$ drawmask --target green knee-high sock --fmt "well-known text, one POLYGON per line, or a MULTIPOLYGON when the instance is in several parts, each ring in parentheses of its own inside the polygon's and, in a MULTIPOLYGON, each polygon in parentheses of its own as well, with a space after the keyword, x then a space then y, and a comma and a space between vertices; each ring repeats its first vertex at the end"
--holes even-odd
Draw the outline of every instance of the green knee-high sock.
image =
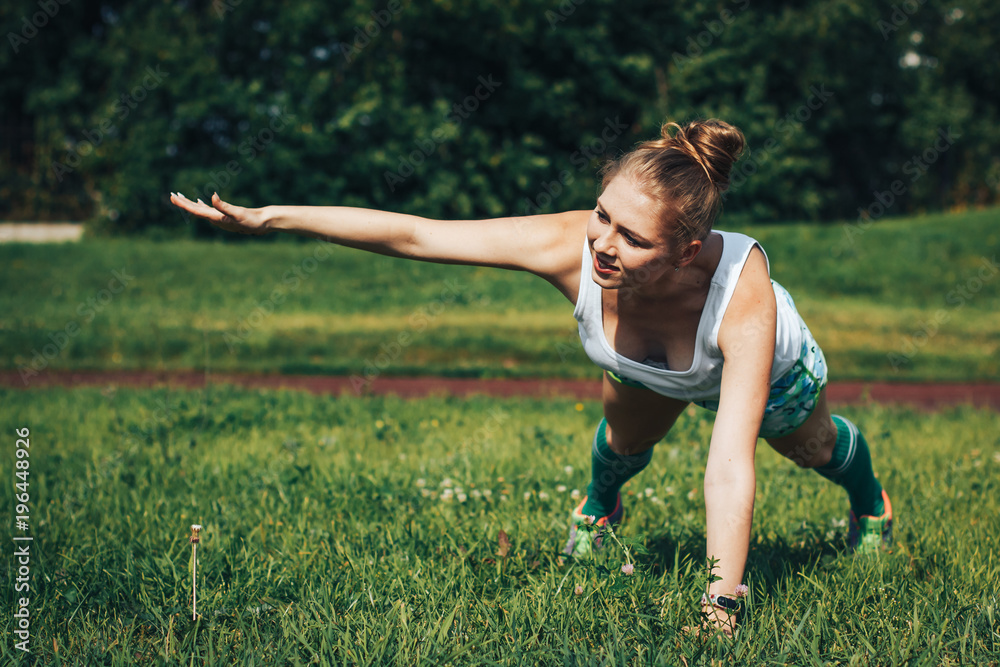
POLYGON ((587 499, 582 512, 599 518, 610 515, 615 510, 618 493, 622 485, 648 465, 652 457, 653 447, 639 454, 628 456, 619 455, 611 450, 606 440, 606 419, 602 419, 595 433, 592 450, 592 480, 588 486, 587 499))
POLYGON ((859 518, 864 515, 879 516, 883 513, 882 486, 874 476, 868 444, 856 425, 840 415, 831 415, 837 429, 837 439, 830 463, 813 469, 819 474, 845 488, 848 492, 851 508, 855 516, 859 518))

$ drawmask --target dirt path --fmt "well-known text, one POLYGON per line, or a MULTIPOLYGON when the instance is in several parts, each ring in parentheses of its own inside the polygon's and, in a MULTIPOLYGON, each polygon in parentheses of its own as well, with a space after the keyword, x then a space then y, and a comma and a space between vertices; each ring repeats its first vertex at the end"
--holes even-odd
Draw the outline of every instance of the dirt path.
MULTIPOLYGON (((284 388, 308 391, 315 394, 337 395, 394 394, 407 398, 438 394, 465 396, 476 393, 497 396, 559 396, 598 400, 601 395, 601 382, 595 380, 526 379, 503 379, 491 380, 426 377, 406 378, 378 377, 366 385, 342 376, 265 375, 229 373, 207 374, 200 372, 172 371, 47 371, 29 379, 27 386, 15 371, 0 371, 0 386, 22 389, 57 385, 66 387, 111 385, 135 387, 168 386, 190 388, 201 388, 207 385, 229 384, 255 388, 284 388)), ((938 383, 932 384, 865 382, 839 382, 828 385, 828 398, 833 403, 855 403, 869 401, 884 403, 908 404, 925 409, 968 403, 1000 409, 1000 383, 938 383)))

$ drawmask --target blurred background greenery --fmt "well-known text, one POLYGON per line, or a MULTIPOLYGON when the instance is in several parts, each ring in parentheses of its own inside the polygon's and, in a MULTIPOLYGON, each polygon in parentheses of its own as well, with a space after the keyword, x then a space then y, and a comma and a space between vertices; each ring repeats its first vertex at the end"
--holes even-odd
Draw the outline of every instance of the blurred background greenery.
POLYGON ((0 220, 85 220, 91 234, 190 238, 221 233, 184 217, 166 201, 170 190, 201 197, 216 192, 243 205, 292 204, 363 206, 443 218, 475 218, 591 207, 599 162, 657 134, 660 122, 719 116, 744 130, 751 150, 736 168, 724 219, 732 224, 877 218, 993 205, 1000 190, 1000 49, 1000 5, 986 0, 816 1, 797 3, 739 0, 676 4, 640 0, 382 1, 152 0, 30 0, 0 4, 6 44, 0 51, 0 220))

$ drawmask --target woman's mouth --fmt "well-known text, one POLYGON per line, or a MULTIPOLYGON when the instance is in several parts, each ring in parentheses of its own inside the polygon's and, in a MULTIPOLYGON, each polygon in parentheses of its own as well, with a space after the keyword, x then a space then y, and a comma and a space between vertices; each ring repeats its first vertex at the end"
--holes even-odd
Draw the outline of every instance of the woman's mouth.
POLYGON ((601 274, 608 275, 612 274, 618 271, 618 269, 610 265, 606 264, 599 259, 597 255, 595 255, 594 262, 595 269, 601 274))

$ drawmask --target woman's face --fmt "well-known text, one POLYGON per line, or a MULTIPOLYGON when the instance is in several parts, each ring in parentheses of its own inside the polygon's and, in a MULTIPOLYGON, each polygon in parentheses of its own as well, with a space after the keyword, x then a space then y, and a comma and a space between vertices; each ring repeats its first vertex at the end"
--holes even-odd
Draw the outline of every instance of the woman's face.
POLYGON ((601 287, 607 289, 633 288, 640 292, 654 293, 656 285, 671 278, 677 264, 682 263, 674 249, 674 243, 658 218, 661 207, 635 187, 630 179, 618 176, 612 180, 599 198, 588 222, 588 240, 593 261, 598 260, 599 264, 592 266, 592 277, 601 287), (610 273, 602 270, 611 267, 610 273))

